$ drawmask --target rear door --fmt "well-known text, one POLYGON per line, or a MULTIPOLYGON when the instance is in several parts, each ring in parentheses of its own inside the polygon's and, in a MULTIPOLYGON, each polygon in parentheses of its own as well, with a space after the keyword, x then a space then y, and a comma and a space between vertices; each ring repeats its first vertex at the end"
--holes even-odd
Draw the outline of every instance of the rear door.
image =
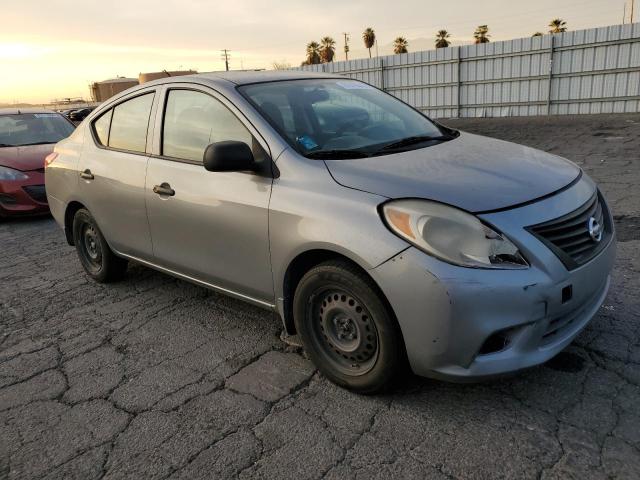
POLYGON ((154 146, 159 152, 149 160, 146 184, 147 209, 154 249, 155 261, 158 265, 234 293, 267 303, 273 303, 273 284, 271 272, 268 227, 268 208, 271 191, 272 178, 249 172, 210 172, 204 169, 202 159, 205 148, 211 143, 227 140, 243 141, 253 148, 254 155, 265 155, 268 150, 266 144, 232 104, 212 90, 202 87, 173 87, 163 93, 164 106, 156 127, 159 139, 154 146))
POLYGON ((156 94, 155 88, 137 92, 119 102, 92 122, 90 129, 93 141, 85 141, 85 147, 80 163, 80 197, 96 220, 101 230, 111 247, 119 252, 145 259, 152 259, 152 250, 150 233, 146 215, 145 198, 145 180, 150 144, 147 140, 151 134, 149 126, 155 106, 156 94))

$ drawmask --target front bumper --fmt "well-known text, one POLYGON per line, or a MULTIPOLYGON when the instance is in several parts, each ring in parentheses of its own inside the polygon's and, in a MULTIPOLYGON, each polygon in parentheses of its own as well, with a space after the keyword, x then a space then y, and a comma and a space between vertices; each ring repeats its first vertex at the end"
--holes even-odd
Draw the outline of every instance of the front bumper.
POLYGON ((46 195, 44 173, 39 170, 33 171, 21 172, 28 176, 27 179, 15 181, 0 181, 0 217, 46 214, 49 210, 46 195))
POLYGON ((606 297, 615 256, 615 234, 599 255, 575 270, 568 271, 556 256, 523 227, 562 215, 588 199, 593 193, 593 183, 586 178, 573 188, 548 199, 515 210, 483 215, 483 219, 504 232, 517 243, 531 264, 530 268, 519 270, 491 270, 456 267, 435 259, 412 247, 374 269, 370 272, 387 296, 401 327, 411 367, 415 373, 424 376, 458 381, 475 380, 524 369, 547 361, 566 347, 594 316, 606 297))

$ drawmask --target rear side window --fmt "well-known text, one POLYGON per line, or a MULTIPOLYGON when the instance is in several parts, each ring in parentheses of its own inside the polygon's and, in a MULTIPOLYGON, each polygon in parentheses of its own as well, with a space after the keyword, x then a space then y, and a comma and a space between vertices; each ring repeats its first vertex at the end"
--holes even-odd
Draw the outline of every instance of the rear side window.
POLYGON ((110 124, 111 124, 112 110, 109 111, 100 116, 94 123, 94 129, 97 137, 99 141, 102 145, 107 146, 108 144, 110 124))
POLYGON ((146 148, 147 133, 150 114, 154 96, 152 92, 124 102, 113 108, 110 131, 108 137, 108 146, 112 148, 144 153, 146 148))
POLYGON ((253 136, 232 112, 220 102, 214 98, 204 93, 190 90, 170 90, 168 95, 163 125, 163 131, 162 154, 169 157, 201 162, 206 148, 211 143, 229 140, 241 141, 252 147, 253 136))

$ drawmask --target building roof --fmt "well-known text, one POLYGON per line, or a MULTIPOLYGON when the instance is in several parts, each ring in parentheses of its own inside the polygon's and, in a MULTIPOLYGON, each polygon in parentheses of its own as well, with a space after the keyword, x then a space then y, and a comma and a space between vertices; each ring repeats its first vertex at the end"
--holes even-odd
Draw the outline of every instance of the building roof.
POLYGON ((109 79, 101 81, 95 83, 99 84, 116 83, 129 83, 133 82, 137 83, 138 79, 137 78, 133 78, 117 77, 118 78, 109 79))

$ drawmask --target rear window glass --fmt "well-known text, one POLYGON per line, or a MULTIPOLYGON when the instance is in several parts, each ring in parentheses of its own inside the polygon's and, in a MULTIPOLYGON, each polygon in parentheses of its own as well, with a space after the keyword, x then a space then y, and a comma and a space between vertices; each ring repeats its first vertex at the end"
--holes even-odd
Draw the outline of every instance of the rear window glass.
POLYGON ((114 107, 112 117, 111 125, 108 142, 109 147, 136 152, 145 152, 148 126, 151 108, 153 102, 154 94, 150 93, 133 98, 114 107))
POLYGON ((97 137, 99 141, 102 145, 108 145, 109 134, 110 124, 111 124, 112 110, 109 111, 100 116, 94 123, 94 129, 97 137))

